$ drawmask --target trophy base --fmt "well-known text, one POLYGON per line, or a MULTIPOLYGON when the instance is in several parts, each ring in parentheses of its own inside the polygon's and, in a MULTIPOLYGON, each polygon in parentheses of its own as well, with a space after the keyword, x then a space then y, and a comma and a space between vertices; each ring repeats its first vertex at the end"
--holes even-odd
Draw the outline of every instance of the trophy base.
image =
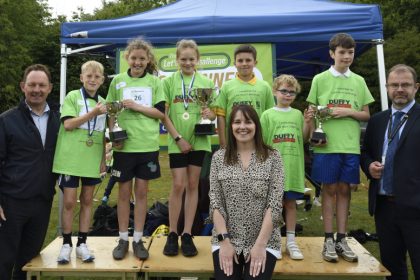
POLYGON ((310 140, 310 142, 315 144, 319 143, 324 144, 327 142, 326 135, 324 132, 315 132, 317 131, 313 132, 312 136, 310 140))
POLYGON ((128 138, 127 133, 125 130, 120 130, 122 131, 114 131, 109 133, 109 135, 111 142, 117 142, 122 141, 128 138))
POLYGON ((209 124, 197 124, 195 125, 194 134, 198 136, 203 135, 214 135, 215 133, 215 125, 211 123, 209 124))

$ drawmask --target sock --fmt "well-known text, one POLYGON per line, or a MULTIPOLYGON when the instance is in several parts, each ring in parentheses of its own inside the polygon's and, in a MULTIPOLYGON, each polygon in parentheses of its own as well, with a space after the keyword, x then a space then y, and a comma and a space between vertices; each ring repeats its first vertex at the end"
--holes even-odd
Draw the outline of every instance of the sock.
POLYGON ((123 240, 128 241, 128 231, 124 232, 119 232, 119 238, 123 240))
POLYGON ((85 243, 86 245, 87 233, 88 232, 79 232, 78 235, 77 247, 81 245, 79 244, 85 243))
POLYGON ((295 231, 286 231, 287 243, 287 244, 295 242, 295 231))
POLYGON ((342 239, 346 237, 346 234, 344 233, 337 233, 337 241, 341 241, 342 239))
POLYGON ((332 238, 334 241, 334 234, 332 232, 330 233, 325 232, 325 242, 327 238, 332 238))
POLYGON ((69 247, 73 247, 72 244, 71 235, 72 237, 72 232, 66 234, 64 233, 62 234, 63 238, 63 245, 68 244, 71 246, 69 247))
POLYGON ((133 236, 133 241, 137 243, 140 241, 143 235, 143 232, 134 231, 133 236))

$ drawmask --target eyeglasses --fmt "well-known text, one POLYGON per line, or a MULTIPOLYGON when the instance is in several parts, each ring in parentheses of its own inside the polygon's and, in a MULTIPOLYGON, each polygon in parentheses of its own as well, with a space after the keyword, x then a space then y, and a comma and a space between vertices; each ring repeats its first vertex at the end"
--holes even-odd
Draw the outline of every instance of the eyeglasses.
POLYGON ((403 90, 405 90, 410 88, 414 85, 411 83, 402 83, 400 84, 396 83, 393 83, 385 85, 389 88, 393 90, 395 90, 399 89, 400 86, 403 90))
POLYGON ((284 95, 288 95, 294 97, 292 96, 296 96, 297 93, 294 91, 290 91, 286 89, 278 89, 275 91, 277 91, 284 95))

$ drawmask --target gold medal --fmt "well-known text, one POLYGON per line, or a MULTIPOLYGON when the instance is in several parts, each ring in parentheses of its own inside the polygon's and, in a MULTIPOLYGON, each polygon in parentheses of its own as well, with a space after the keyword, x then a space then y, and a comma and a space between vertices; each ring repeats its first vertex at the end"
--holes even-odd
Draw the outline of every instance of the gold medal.
POLYGON ((89 147, 91 147, 94 143, 94 142, 92 138, 88 138, 86 141, 86 145, 89 147))
POLYGON ((188 120, 190 116, 188 112, 184 112, 182 116, 182 117, 184 120, 188 120))

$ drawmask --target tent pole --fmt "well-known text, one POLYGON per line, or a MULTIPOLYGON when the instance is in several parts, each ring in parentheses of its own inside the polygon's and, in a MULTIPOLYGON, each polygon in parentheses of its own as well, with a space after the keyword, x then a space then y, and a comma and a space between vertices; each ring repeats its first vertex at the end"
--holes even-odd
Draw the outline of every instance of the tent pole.
MULTIPOLYGON (((60 79, 60 105, 62 105, 63 104, 66 93, 66 88, 67 56, 67 48, 66 44, 61 44, 61 58, 60 79)), ((59 195, 58 220, 57 231, 57 235, 60 236, 62 235, 62 217, 61 215, 63 207, 63 194, 60 190, 59 193, 58 191, 59 195)))
POLYGON ((378 65, 379 83, 380 88, 381 104, 381 108, 383 111, 388 109, 388 98, 386 88, 386 80, 384 54, 383 45, 385 40, 379 39, 375 40, 376 44, 377 61, 378 65))

